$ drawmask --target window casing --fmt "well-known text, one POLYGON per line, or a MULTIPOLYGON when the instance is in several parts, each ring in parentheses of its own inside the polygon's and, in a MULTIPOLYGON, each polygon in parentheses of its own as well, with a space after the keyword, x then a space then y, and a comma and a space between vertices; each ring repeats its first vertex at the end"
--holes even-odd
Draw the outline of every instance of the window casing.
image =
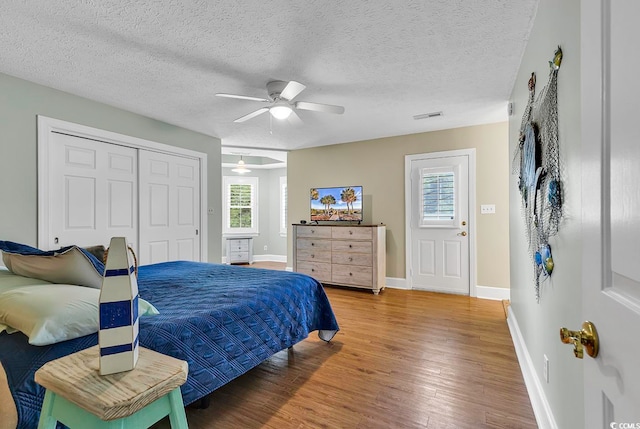
POLYGON ((223 233, 228 234, 247 234, 251 235, 259 233, 258 226, 258 177, 225 176, 223 179, 223 202, 224 218, 223 233))

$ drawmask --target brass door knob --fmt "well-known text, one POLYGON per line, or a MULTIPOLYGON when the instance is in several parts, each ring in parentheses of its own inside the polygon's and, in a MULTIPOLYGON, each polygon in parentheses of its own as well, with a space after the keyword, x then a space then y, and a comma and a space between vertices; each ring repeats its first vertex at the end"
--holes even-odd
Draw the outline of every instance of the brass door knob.
POLYGON ((463 236, 463 237, 467 235, 467 232, 465 231, 463 231, 457 234, 459 236, 463 236))
POLYGON ((582 329, 579 331, 571 331, 564 327, 560 329, 560 338, 563 343, 568 344, 574 344, 574 354, 576 358, 582 359, 584 349, 586 349, 588 355, 593 358, 597 357, 599 350, 599 337, 595 325, 589 321, 585 321, 582 325, 582 329))

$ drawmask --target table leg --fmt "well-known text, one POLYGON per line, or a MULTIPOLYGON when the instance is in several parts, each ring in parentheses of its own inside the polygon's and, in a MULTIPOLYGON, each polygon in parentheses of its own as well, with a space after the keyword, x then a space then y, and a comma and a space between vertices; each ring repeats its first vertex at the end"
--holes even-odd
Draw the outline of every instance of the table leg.
POLYGON ((188 429, 188 424, 186 418, 185 410, 180 389, 181 388, 176 388, 168 394, 169 401, 171 405, 171 411, 169 415, 171 426, 172 429, 188 429))
POLYGON ((55 429, 57 422, 57 420, 52 416, 52 412, 56 394, 46 389, 42 408, 38 425, 38 429, 55 429))

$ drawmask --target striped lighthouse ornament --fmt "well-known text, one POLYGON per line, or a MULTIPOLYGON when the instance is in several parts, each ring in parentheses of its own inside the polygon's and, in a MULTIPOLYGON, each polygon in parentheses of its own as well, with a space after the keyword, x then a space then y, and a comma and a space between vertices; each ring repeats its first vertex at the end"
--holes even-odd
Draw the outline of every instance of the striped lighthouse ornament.
POLYGON ((135 368, 138 358, 138 336, 139 330, 138 315, 138 288, 134 264, 129 253, 125 237, 113 237, 110 243, 100 295, 99 304, 99 344, 100 354, 99 371, 100 375, 104 375, 131 370, 135 368))

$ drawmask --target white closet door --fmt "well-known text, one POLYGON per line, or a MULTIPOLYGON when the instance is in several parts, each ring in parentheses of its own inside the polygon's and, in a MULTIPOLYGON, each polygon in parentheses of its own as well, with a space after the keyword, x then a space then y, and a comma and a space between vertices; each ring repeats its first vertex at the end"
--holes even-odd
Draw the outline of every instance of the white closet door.
POLYGON ((48 248, 53 249, 72 244, 86 246, 102 244, 108 246, 112 236, 126 237, 130 245, 137 251, 138 223, 137 150, 121 146, 53 132, 49 172, 50 190, 48 197, 51 211, 48 248))
POLYGON ((140 150, 139 155, 140 181, 140 246, 139 259, 141 264, 147 264, 175 260, 183 260, 200 261, 200 169, 198 160, 184 157, 140 150))

